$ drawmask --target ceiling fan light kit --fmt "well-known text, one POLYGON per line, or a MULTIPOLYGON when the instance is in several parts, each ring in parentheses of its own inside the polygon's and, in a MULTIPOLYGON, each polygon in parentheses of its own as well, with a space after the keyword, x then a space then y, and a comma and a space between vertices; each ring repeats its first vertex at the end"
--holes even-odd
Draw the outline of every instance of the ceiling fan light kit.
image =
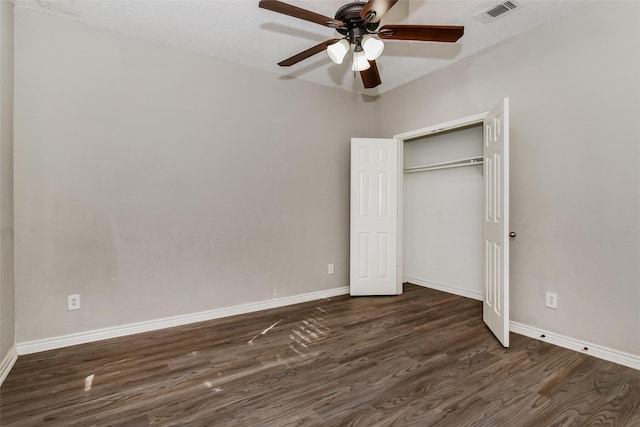
POLYGON ((349 51, 351 47, 349 43, 345 38, 341 40, 328 46, 326 50, 328 55, 333 62, 337 64, 341 64, 344 58, 349 51))
MULTIPOLYGON (((365 35, 356 47, 354 48, 353 71, 362 71, 369 68, 368 62, 364 65, 356 66, 356 62, 361 63, 363 61, 360 57, 364 55, 367 61, 373 61, 380 56, 384 48, 384 43, 380 40, 376 39, 369 35, 365 35), (358 54, 356 59, 356 53, 358 54)), ((342 64, 344 58, 351 48, 349 41, 342 39, 341 40, 328 46, 326 50, 329 57, 335 64, 342 64)))
POLYGON ((369 35, 365 35, 361 41, 361 45, 363 49, 368 60, 375 60, 379 58, 382 53, 384 49, 384 43, 380 40, 373 37, 369 35))
POLYGON ((403 25, 385 25, 378 30, 379 22, 386 13, 398 0, 370 0, 366 3, 362 2, 354 2, 348 3, 338 9, 333 19, 277 0, 260 0, 258 7, 311 22, 334 29, 344 36, 342 39, 331 39, 310 48, 278 63, 281 66, 291 66, 326 49, 328 55, 334 63, 341 64, 353 45, 352 71, 359 71, 365 88, 373 88, 381 84, 379 73, 375 60, 380 57, 384 49, 384 42, 379 39, 445 42, 456 42, 464 33, 464 26, 403 25))
POLYGON ((370 65, 365 53, 363 50, 358 50, 357 47, 353 54, 352 71, 364 71, 370 68, 370 65))

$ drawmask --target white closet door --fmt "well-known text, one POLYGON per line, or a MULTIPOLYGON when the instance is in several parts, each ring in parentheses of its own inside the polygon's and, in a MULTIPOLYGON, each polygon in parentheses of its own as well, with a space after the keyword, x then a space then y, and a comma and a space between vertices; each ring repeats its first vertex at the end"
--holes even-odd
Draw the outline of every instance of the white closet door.
POLYGON ((483 151, 484 161, 483 234, 483 271, 484 291, 483 320, 505 348, 509 346, 509 239, 508 235, 509 221, 509 119, 508 98, 504 98, 484 119, 483 151))
POLYGON ((394 295, 402 293, 402 286, 397 269, 398 227, 398 141, 393 139, 385 139, 353 138, 351 142, 351 191, 350 266, 350 292, 351 296, 374 295, 394 295))

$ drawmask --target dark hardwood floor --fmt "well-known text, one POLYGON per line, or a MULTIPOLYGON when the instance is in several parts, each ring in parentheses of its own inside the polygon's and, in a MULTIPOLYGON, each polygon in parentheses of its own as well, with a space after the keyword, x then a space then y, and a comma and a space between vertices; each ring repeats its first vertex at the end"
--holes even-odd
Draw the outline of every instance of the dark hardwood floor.
POLYGON ((342 426, 414 425, 423 426, 640 426, 640 372, 511 333, 512 347, 504 350, 482 323, 481 302, 407 284, 403 296, 394 297, 341 297, 29 355, 21 356, 0 389, 0 425, 5 426, 274 426, 297 425, 342 426))

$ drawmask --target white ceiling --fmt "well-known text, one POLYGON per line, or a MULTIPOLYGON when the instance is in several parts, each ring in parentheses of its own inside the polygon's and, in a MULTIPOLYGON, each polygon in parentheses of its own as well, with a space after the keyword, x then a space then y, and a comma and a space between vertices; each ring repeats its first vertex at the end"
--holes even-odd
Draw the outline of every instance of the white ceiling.
MULTIPOLYGON (((297 78, 347 90, 376 95, 427 74, 435 70, 581 7, 586 2, 556 0, 550 1, 518 0, 522 7, 488 24, 479 21, 474 15, 501 1, 421 0, 400 0, 385 16, 381 24, 465 25, 465 34, 456 44, 422 42, 386 41, 384 53, 377 61, 382 84, 374 89, 364 89, 358 75, 356 80, 346 60, 342 65, 333 64, 325 53, 320 53, 291 67, 278 67, 278 62, 325 40, 340 36, 334 29, 258 8, 258 0, 16 0, 15 6, 38 10, 79 21, 94 26, 196 52, 280 74, 282 79, 297 78)), ((349 1, 321 0, 310 1, 290 0, 286 2, 333 18, 337 9, 349 1)))

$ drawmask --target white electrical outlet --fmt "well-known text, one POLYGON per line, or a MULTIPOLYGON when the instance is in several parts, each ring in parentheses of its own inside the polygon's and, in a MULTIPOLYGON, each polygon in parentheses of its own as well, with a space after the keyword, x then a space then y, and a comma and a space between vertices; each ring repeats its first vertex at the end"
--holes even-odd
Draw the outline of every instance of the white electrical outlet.
POLYGON ((546 292, 546 307, 550 308, 557 309, 557 302, 558 297, 556 293, 550 292, 546 292))
POLYGON ((73 295, 69 295, 68 298, 68 311, 76 310, 80 309, 80 296, 79 294, 75 294, 73 295))
POLYGON ((332 264, 328 264, 328 274, 333 274, 334 272, 334 265, 332 264))

